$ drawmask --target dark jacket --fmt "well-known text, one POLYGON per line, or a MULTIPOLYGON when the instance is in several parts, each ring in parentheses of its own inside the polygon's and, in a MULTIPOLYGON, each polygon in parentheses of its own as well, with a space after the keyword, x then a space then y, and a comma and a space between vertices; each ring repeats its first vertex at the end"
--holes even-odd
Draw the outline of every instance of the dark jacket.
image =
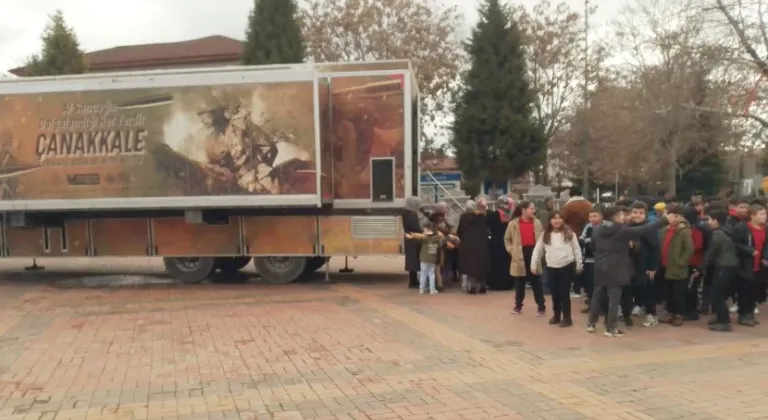
POLYGON ((632 265, 628 248, 630 240, 636 240, 663 227, 668 223, 665 217, 657 221, 639 226, 632 227, 607 221, 593 230, 592 245, 595 259, 594 274, 594 286, 625 286, 630 284, 632 271, 632 265))
POLYGON ((745 223, 736 217, 730 216, 728 219, 724 228, 724 232, 730 236, 736 248, 737 256, 739 260, 739 265, 737 275, 744 279, 751 279, 754 277, 753 272, 753 264, 754 242, 751 234, 745 223))
POLYGON ((724 229, 729 229, 724 227, 711 231, 709 246, 704 257, 703 268, 712 267, 739 267, 739 260, 737 255, 736 246, 728 234, 724 229))
MULTIPOLYGON (((657 271, 660 264, 660 254, 658 233, 652 231, 640 236, 637 240, 633 241, 634 245, 630 250, 630 254, 634 269, 634 274, 636 278, 645 278, 647 271, 657 271)), ((645 225, 651 223, 647 221, 637 224, 630 224, 631 228, 645 225)))
POLYGON ((691 227, 687 221, 683 221, 676 226, 667 250, 664 250, 664 243, 669 226, 661 233, 661 253, 667 252, 666 256, 662 255, 662 258, 666 257, 666 264, 664 273, 666 280, 687 280, 689 277, 689 260, 695 252, 691 227))
POLYGON ((461 216, 457 230, 457 235, 461 243, 458 255, 458 271, 471 277, 485 279, 490 271, 490 257, 489 234, 486 219, 486 214, 474 213, 466 213, 461 216))
POLYGON ((591 224, 587 224, 579 237, 579 243, 582 248, 582 255, 585 263, 594 263, 594 254, 593 249, 591 245, 592 238, 594 231, 594 226, 591 224))
MULTIPOLYGON (((416 272, 420 271, 420 261, 419 259, 421 247, 421 241, 407 240, 404 243, 405 265, 405 271, 412 272, 416 272)), ((404 210, 402 217, 403 229, 405 233, 421 233, 422 230, 418 215, 416 212, 409 210, 404 210)))

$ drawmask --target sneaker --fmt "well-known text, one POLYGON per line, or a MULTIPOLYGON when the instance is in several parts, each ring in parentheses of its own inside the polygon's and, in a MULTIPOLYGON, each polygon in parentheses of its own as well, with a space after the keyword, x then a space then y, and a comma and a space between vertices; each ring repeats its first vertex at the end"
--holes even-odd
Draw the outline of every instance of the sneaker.
POLYGON ((430 293, 431 295, 435 295, 440 293, 439 290, 435 289, 436 290, 431 290, 430 293))
POLYGON ((591 323, 588 323, 586 327, 587 332, 592 333, 594 333, 596 330, 596 325, 591 323))
POLYGON ((472 287, 468 289, 467 293, 469 294, 473 294, 473 295, 477 293, 477 292, 476 288, 472 287))
POLYGON ((724 324, 716 323, 709 326, 709 330, 711 331, 718 332, 729 332, 733 331, 732 326, 729 324, 724 324))
POLYGON ((754 327, 755 325, 754 321, 749 317, 745 316, 740 316, 742 317, 739 317, 738 323, 743 326, 750 327, 754 327))
POLYGON ((632 310, 631 315, 634 316, 638 317, 642 315, 644 311, 643 310, 640 306, 635 306, 632 310))
POLYGON ((480 287, 478 290, 478 294, 486 294, 487 292, 487 288, 485 287, 480 287))
POLYGON ((613 329, 611 330, 606 330, 604 334, 604 336, 609 337, 620 337, 624 336, 624 332, 618 329, 613 329))
POLYGON ((682 316, 678 315, 676 315, 673 319, 670 325, 674 327, 679 327, 683 326, 684 322, 684 318, 682 316))
POLYGON ((737 313, 738 311, 738 305, 736 304, 734 304, 730 307, 729 312, 732 313, 737 313))
POLYGON ((570 295, 570 297, 571 299, 576 298, 581 298, 582 296, 582 294, 573 292, 570 295))
POLYGON ((517 315, 522 314, 522 308, 514 308, 511 312, 512 315, 517 315))
POLYGON ((646 328, 651 328, 656 326, 659 324, 658 319, 654 316, 650 314, 648 314, 645 321, 642 325, 646 328))
POLYGON ((546 312, 542 310, 538 310, 536 314, 537 317, 541 317, 545 316, 546 312))
POLYGON ((419 293, 423 295, 424 294, 426 294, 426 289, 421 289, 420 288, 419 293))
POLYGON ((760 313, 759 308, 756 307, 754 311, 754 315, 759 315, 760 313))

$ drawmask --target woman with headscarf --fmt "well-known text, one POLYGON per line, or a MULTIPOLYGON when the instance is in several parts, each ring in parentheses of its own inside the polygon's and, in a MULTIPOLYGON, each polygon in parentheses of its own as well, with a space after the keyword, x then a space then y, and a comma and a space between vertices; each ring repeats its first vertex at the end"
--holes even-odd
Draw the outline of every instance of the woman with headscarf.
POLYGON ((458 256, 458 271, 468 278, 468 294, 486 293, 487 289, 486 283, 490 268, 489 235, 486 216, 487 206, 485 199, 480 198, 475 208, 474 203, 467 202, 466 211, 461 217, 458 225, 457 234, 461 243, 458 256))
POLYGON ((506 251, 504 243, 504 235, 511 217, 510 206, 510 201, 507 196, 500 196, 497 201, 496 211, 488 213, 487 219, 488 227, 490 234, 490 242, 491 270, 488 285, 491 290, 509 290, 514 287, 514 279, 510 274, 511 255, 506 251))
MULTIPOLYGON (((404 244, 405 264, 405 269, 409 274, 409 288, 419 288, 419 283, 418 273, 420 269, 420 259, 421 241, 406 240, 404 244)), ((402 217, 403 229, 405 233, 409 234, 413 233, 422 234, 422 228, 419 216, 421 201, 418 197, 407 197, 406 204, 402 217)))
MULTIPOLYGON (((436 274, 436 280, 437 290, 441 291, 446 285, 450 285, 453 279, 452 274, 452 260, 454 253, 454 249, 445 247, 439 252, 436 274)), ((429 218, 430 222, 445 236, 456 233, 454 227, 448 223, 448 214, 450 211, 448 204, 444 202, 438 202, 429 218)))

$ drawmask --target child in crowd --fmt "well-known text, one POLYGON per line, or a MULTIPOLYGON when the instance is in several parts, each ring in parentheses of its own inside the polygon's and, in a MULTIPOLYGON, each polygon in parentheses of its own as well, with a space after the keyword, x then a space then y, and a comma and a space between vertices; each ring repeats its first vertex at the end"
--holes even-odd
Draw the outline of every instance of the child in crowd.
POLYGON ((766 222, 767 216, 765 208, 757 203, 750 206, 749 215, 749 220, 747 227, 751 235, 753 246, 756 252, 752 264, 754 287, 751 293, 750 303, 754 306, 753 313, 751 318, 752 324, 760 324, 755 316, 759 311, 756 304, 765 302, 766 275, 764 263, 768 257, 766 254, 766 246, 768 245, 766 239, 766 222))
POLYGON ((706 272, 713 277, 710 292, 711 305, 714 316, 709 322, 709 330, 724 332, 732 331, 729 309, 726 302, 732 282, 735 278, 739 263, 735 245, 725 230, 728 215, 724 209, 716 208, 709 212, 707 224, 711 232, 709 244, 702 263, 702 267, 707 270, 714 270, 714 273, 706 272))
POLYGON ((749 200, 735 197, 730 200, 729 209, 729 216, 726 222, 728 228, 726 231, 734 242, 740 263, 734 283, 735 303, 730 312, 738 312, 738 323, 743 326, 754 327, 756 319, 754 315, 755 303, 754 264, 755 258, 760 257, 760 252, 754 248, 754 238, 748 226, 751 221, 749 200))
POLYGON ((664 216, 658 221, 639 226, 630 227, 625 222, 628 210, 625 206, 615 206, 604 210, 604 221, 602 225, 596 227, 592 236, 592 240, 595 262, 595 287, 590 305, 590 310, 587 331, 594 332, 602 307, 600 296, 604 292, 608 298, 608 306, 605 336, 610 337, 622 337, 625 333, 618 329, 617 325, 620 302, 623 287, 629 285, 632 273, 630 256, 628 245, 630 241, 636 241, 641 237, 657 230, 667 224, 667 220, 664 216))
POLYGON ((536 243, 531 260, 531 270, 534 275, 542 273, 542 257, 545 261, 552 288, 551 292, 554 315, 549 321, 549 325, 558 325, 563 328, 573 326, 571 310, 570 293, 571 287, 576 275, 581 273, 583 268, 581 251, 576 234, 567 226, 560 212, 554 211, 550 213, 543 233, 536 243))
MULTIPOLYGON (((657 325, 655 291, 653 287, 653 281, 659 265, 659 242, 657 232, 649 232, 631 242, 630 252, 634 270, 631 278, 632 290, 629 296, 623 296, 623 306, 624 322, 629 328, 632 324, 631 315, 641 315, 644 311, 646 318, 642 326, 649 328, 657 325), (630 296, 634 297, 637 307, 631 308, 633 303, 630 296)), ((637 201, 631 205, 629 225, 633 227, 642 226, 648 224, 648 207, 643 201, 637 201)))
POLYGON ((533 250, 538 239, 543 233, 543 227, 541 223, 536 217, 535 205, 529 201, 521 201, 516 207, 505 232, 504 241, 506 250, 511 255, 510 275, 515 278, 515 305, 511 313, 517 315, 522 313, 523 305, 525 298, 526 284, 530 284, 537 307, 536 316, 544 316, 546 312, 546 306, 540 274, 535 274, 531 272, 533 250))
POLYGON ((404 236, 408 239, 417 240, 421 240, 420 263, 420 279, 419 289, 421 294, 425 294, 428 287, 430 294, 439 294, 436 285, 436 269, 441 248, 446 246, 451 250, 455 242, 450 242, 445 239, 450 238, 454 241, 458 239, 453 235, 445 235, 439 231, 434 223, 429 223, 424 228, 422 233, 409 233, 404 236))
POLYGON ((440 275, 444 283, 442 286, 446 286, 451 284, 453 279, 453 267, 448 258, 452 255, 454 250, 458 247, 460 242, 458 237, 455 234, 455 230, 450 226, 446 220, 441 220, 436 223, 435 224, 437 231, 443 234, 445 238, 445 241, 442 248, 440 258, 442 265, 438 266, 441 270, 440 275))
POLYGON ((664 294, 666 305, 666 318, 659 321, 678 327, 683 325, 684 319, 687 293, 691 276, 688 263, 694 252, 694 245, 690 226, 683 216, 683 210, 681 206, 672 203, 666 209, 669 225, 662 232, 661 264, 664 268, 665 276, 664 294))
POLYGON ((583 285, 587 296, 585 308, 582 309, 582 313, 589 313, 589 308, 590 302, 593 297, 594 281, 594 256, 591 244, 593 232, 596 227, 602 224, 603 216, 599 208, 595 205, 588 214, 589 223, 584 229, 578 241, 582 247, 583 265, 583 285))
POLYGON ((688 262, 689 270, 693 277, 693 281, 689 285, 686 295, 685 311, 684 318, 687 321, 697 321, 699 318, 699 290, 704 277, 701 272, 703 259, 705 252, 705 233, 699 222, 700 218, 700 205, 698 202, 693 205, 684 209, 684 217, 690 226, 693 246, 693 253, 688 262))

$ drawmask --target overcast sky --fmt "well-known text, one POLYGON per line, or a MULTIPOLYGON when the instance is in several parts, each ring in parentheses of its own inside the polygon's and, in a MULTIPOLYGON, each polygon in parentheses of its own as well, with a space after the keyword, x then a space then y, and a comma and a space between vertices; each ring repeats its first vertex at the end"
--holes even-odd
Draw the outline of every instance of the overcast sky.
MULTIPOLYGON (((0 18, 0 72, 22 65, 25 58, 39 50, 40 46, 39 36, 43 30, 48 14, 57 9, 62 9, 69 25, 74 28, 83 49, 89 51, 124 45, 179 41, 217 34, 242 39, 248 13, 253 4, 253 0, 132 0, 128 2, 120 2, 112 0, 2 0, 3 8, 0 18)), ((598 24, 612 20, 624 0, 591 0, 598 8, 598 14, 594 20, 598 24)), ((465 13, 468 28, 476 19, 476 0, 436 0, 452 5, 459 5, 465 13)), ((579 10, 583 10, 583 0, 565 0, 579 10)), ((521 0, 525 4, 534 4, 536 0, 521 0)))

